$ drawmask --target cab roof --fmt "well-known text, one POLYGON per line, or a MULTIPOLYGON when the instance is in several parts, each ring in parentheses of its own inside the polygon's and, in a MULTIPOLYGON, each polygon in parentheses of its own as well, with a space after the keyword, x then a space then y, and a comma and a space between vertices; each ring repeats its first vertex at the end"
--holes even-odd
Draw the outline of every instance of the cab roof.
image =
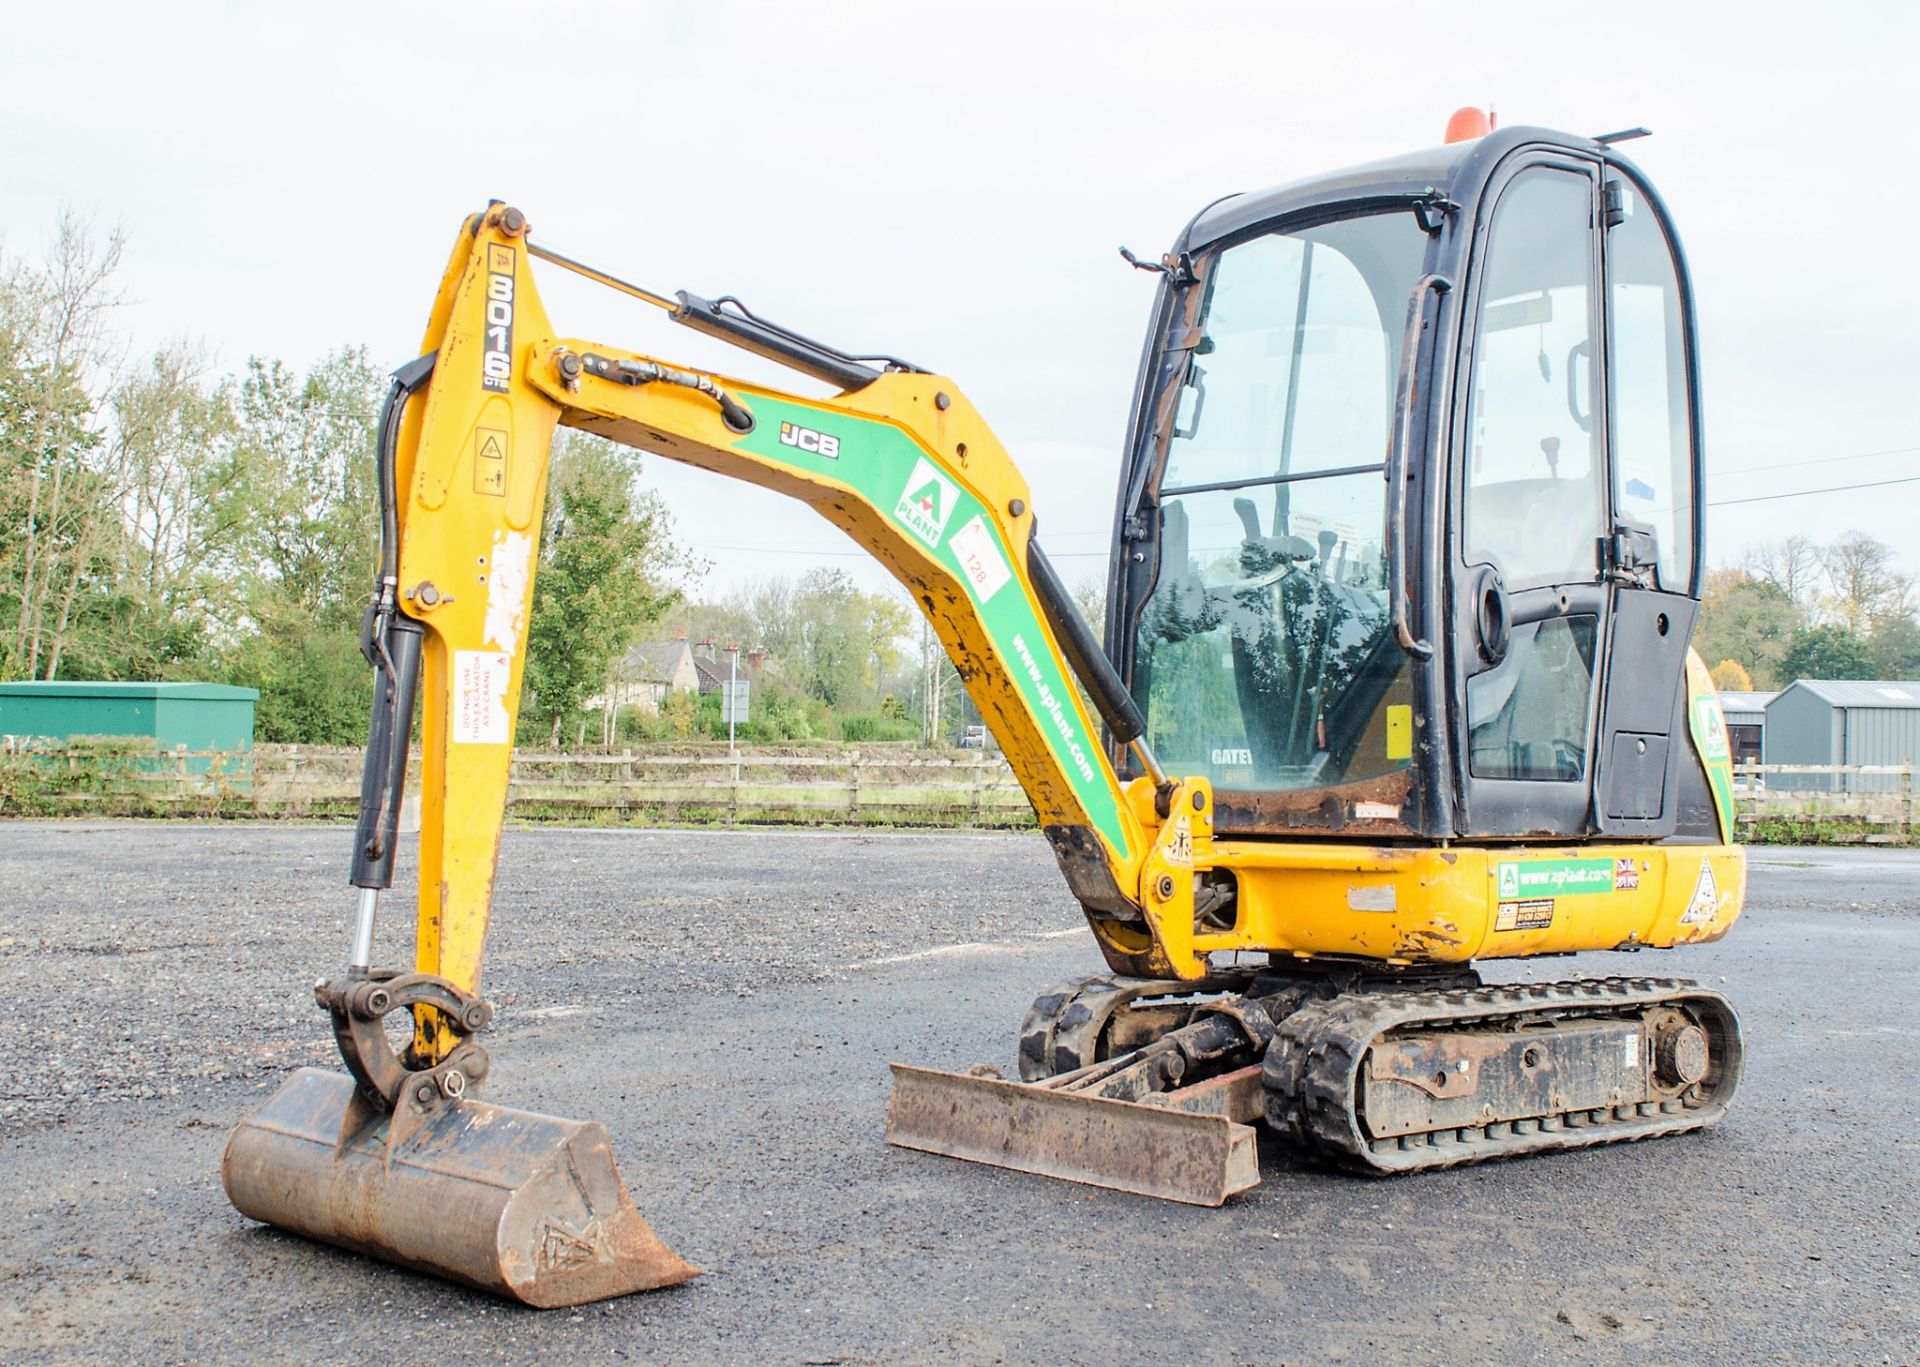
POLYGON ((1510 153, 1524 146, 1548 146, 1620 162, 1619 157, 1593 138, 1536 127, 1514 125, 1471 140, 1436 146, 1266 189, 1230 195, 1208 206, 1190 223, 1175 251, 1195 250, 1275 219, 1353 202, 1411 200, 1429 189, 1446 191, 1454 201, 1465 205, 1475 200, 1496 165, 1510 153))

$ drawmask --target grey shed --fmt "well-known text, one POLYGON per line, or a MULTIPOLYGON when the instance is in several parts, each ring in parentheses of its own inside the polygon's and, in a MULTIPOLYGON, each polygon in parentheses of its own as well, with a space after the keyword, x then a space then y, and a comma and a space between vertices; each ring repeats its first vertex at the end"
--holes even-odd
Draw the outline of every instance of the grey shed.
POLYGON ((1721 691, 1718 696, 1722 707, 1734 763, 1738 765, 1757 764, 1764 761, 1765 708, 1778 694, 1774 692, 1738 691, 1721 691))
MULTIPOLYGON (((1902 765, 1920 757, 1920 681, 1798 680, 1779 693, 1765 708, 1765 760, 1770 765, 1902 765)), ((1899 789, 1898 775, 1771 775, 1769 785, 1783 789, 1837 791, 1879 791, 1899 789)))

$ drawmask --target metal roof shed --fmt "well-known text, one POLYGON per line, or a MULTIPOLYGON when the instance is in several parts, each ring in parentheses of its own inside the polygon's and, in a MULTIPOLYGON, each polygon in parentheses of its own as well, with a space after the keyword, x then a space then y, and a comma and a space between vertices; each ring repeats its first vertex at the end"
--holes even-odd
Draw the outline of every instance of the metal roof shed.
POLYGON ((1757 764, 1764 760, 1764 746, 1765 710, 1768 703, 1777 696, 1777 692, 1735 691, 1721 691, 1719 696, 1735 764, 1757 764))
MULTIPOLYGON (((1780 692, 1766 708, 1766 762, 1771 765, 1902 765, 1920 757, 1920 681, 1798 680, 1780 692)), ((1784 775, 1770 776, 1770 784, 1781 789, 1836 791, 1881 791, 1898 789, 1900 780, 1894 775, 1784 775)))
MULTIPOLYGON (((183 747, 190 751, 250 752, 253 744, 255 689, 223 685, 185 682, 16 681, 0 683, 0 735, 58 741, 80 736, 123 736, 151 738, 162 753, 183 747)), ((204 769, 208 761, 201 761, 193 767, 204 769)))

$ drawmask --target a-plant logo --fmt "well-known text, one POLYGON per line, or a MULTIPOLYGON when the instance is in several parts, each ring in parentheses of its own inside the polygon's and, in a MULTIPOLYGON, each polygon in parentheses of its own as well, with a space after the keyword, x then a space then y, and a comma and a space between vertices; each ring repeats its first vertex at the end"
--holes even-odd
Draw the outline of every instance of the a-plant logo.
POLYGON ((1497 867, 1498 879, 1498 896, 1502 898, 1514 898, 1520 895, 1519 869, 1517 863, 1509 862, 1500 862, 1497 867))
POLYGON ((936 547, 957 503, 958 487, 943 476, 925 458, 919 458, 896 506, 895 516, 931 547, 936 547))

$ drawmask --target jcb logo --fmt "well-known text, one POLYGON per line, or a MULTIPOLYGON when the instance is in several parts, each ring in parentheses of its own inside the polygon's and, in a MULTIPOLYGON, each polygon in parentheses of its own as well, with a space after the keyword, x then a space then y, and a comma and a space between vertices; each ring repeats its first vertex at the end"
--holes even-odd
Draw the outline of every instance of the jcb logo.
POLYGON ((510 382, 514 300, 514 249, 497 244, 489 244, 488 270, 483 349, 482 387, 498 391, 507 391, 510 382))
POLYGON ((840 441, 835 436, 783 421, 780 426, 779 438, 782 443, 830 459, 838 459, 840 441))

